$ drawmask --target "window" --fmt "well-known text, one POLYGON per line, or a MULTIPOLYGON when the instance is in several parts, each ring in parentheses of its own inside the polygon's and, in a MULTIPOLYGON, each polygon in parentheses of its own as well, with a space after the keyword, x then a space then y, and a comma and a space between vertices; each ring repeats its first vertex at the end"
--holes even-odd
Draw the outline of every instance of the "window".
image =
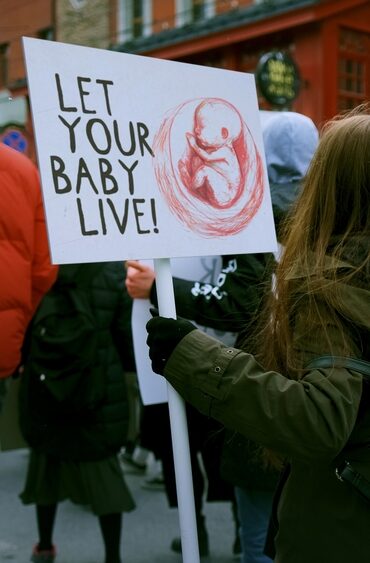
POLYGON ((192 19, 193 21, 206 18, 205 17, 205 4, 204 0, 193 0, 192 7, 192 19))
POLYGON ((118 7, 118 25, 117 42, 125 42, 134 38, 150 35, 152 31, 152 0, 119 0, 118 7))
POLYGON ((338 73, 338 111, 351 109, 364 102, 369 98, 370 92, 369 84, 370 80, 370 34, 342 28, 340 31, 338 73))
POLYGON ((0 44, 0 89, 6 87, 8 80, 8 53, 9 47, 7 43, 3 43, 5 44, 0 44))
POLYGON ((215 14, 215 0, 176 0, 176 26, 179 27, 198 20, 212 18, 215 14))
POLYGON ((143 4, 141 0, 134 0, 132 4, 132 23, 133 21, 132 29, 132 33, 133 37, 139 37, 143 35, 143 4))

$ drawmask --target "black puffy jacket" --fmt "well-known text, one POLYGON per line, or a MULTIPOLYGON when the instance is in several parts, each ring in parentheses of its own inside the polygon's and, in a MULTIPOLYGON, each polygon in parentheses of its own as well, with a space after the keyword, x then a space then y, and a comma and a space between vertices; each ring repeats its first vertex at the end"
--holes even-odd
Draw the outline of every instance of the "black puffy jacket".
POLYGON ((62 403, 56 403, 51 396, 49 408, 44 408, 45 396, 31 388, 32 378, 28 382, 20 404, 21 414, 28 416, 28 434, 31 447, 35 449, 66 460, 83 461, 104 459, 117 452, 125 443, 128 428, 129 408, 124 374, 124 370, 135 371, 131 329, 131 314, 132 302, 126 291, 124 282, 125 274, 123 263, 104 263, 98 267, 89 264, 77 265, 64 265, 60 267, 57 284, 73 281, 77 273, 84 269, 87 273, 87 281, 84 285, 96 323, 96 331, 94 365, 82 384, 78 388, 78 393, 95 394, 94 406, 90 408, 82 408, 75 412, 66 409, 62 403))

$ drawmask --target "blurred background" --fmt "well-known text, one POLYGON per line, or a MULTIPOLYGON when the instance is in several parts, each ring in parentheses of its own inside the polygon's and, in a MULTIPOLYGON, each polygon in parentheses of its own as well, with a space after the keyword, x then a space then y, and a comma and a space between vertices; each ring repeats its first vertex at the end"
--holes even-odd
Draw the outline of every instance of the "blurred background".
POLYGON ((35 159, 35 150, 28 105, 27 88, 21 38, 25 36, 143 55, 255 74, 258 91, 260 109, 265 111, 292 110, 309 116, 317 126, 340 111, 354 107, 370 98, 370 0, 0 0, 0 140, 35 159))

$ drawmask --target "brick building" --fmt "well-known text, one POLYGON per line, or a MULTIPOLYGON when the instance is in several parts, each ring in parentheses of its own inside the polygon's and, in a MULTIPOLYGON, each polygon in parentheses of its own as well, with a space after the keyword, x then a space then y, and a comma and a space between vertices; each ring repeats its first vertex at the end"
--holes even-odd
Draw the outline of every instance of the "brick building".
MULTIPOLYGON (((370 0, 0 0, 2 19, 0 27, 0 90, 7 88, 15 96, 23 95, 27 92, 21 42, 22 35, 44 38, 58 41, 109 49, 246 72, 255 72, 264 54, 279 52, 293 61, 298 77, 295 95, 286 106, 292 109, 307 114, 318 124, 343 109, 350 108, 370 98, 370 0)), ((260 89, 260 108, 274 109, 274 105, 260 89)))
POLYGON ((53 3, 48 0, 33 0, 32 2, 28 0, 1 0, 0 49, 0 89, 7 88, 16 93, 20 93, 21 89, 25 86, 25 73, 21 37, 25 35, 42 38, 53 38, 53 3))
MULTIPOLYGON (((118 21, 112 14, 117 4, 108 0, 0 0, 1 15, 0 34, 0 139, 4 140, 4 136, 14 133, 14 123, 10 124, 10 128, 2 123, 4 114, 15 113, 10 111, 1 111, 6 102, 11 103, 1 92, 8 91, 15 100, 27 96, 27 85, 22 46, 22 36, 32 37, 103 48, 108 48, 112 44, 111 27, 113 22, 118 21)), ((36 160, 31 118, 29 117, 22 131, 27 143, 27 152, 32 159, 36 160)))
POLYGON ((77 44, 100 48, 109 48, 112 41, 111 30, 111 23, 114 19, 114 2, 107 0, 55 0, 55 39, 60 42, 77 44))
POLYGON ((29 154, 31 158, 35 159, 35 153, 31 121, 29 117, 25 96, 27 92, 21 37, 26 35, 43 38, 52 38, 53 28, 53 22, 52 3, 48 0, 0 0, 1 19, 0 28, 0 140, 29 154), (17 100, 15 104, 11 101, 11 96, 17 100), (24 116, 23 106, 27 109, 24 116))
MULTIPOLYGON (((210 1, 173 0, 145 2, 124 1, 126 19, 119 24, 122 43, 113 48, 128 52, 246 72, 255 72, 261 58, 265 53, 278 51, 287 54, 295 62, 300 78, 299 94, 289 107, 309 116, 318 124, 342 110, 350 108, 370 99, 370 0, 220 0, 210 1)), ((274 109, 264 96, 260 94, 260 108, 274 109)))

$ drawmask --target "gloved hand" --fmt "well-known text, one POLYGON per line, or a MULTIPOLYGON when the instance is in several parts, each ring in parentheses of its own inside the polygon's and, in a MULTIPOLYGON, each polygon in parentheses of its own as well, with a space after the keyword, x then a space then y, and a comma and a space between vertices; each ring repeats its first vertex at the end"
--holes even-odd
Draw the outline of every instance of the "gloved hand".
POLYGON ((177 345, 187 334, 196 328, 192 323, 183 319, 174 319, 161 317, 155 317, 147 322, 146 328, 148 333, 147 342, 149 349, 149 356, 151 360, 153 371, 162 375, 166 364, 170 356, 177 345))

